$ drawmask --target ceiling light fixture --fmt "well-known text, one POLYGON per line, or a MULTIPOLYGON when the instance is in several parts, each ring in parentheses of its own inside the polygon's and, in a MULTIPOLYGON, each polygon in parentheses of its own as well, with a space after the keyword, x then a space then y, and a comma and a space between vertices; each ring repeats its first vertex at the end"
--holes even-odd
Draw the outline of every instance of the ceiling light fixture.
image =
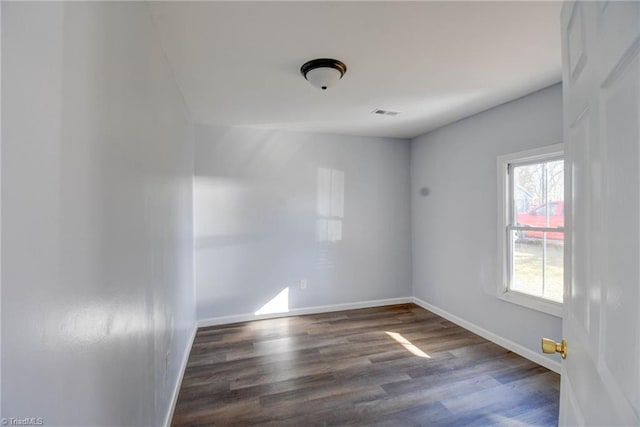
POLYGON ((334 85, 343 77, 347 70, 347 68, 345 64, 339 60, 326 58, 320 58, 309 61, 302 65, 300 70, 302 75, 314 86, 320 89, 325 90, 334 85))

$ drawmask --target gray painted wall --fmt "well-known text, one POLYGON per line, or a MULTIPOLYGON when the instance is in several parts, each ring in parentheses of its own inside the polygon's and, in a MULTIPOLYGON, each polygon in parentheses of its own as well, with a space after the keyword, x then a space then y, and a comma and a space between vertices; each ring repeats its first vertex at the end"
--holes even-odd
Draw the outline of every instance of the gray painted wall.
POLYGON ((195 199, 195 254, 197 301, 197 315, 199 319, 254 313, 284 289, 289 288, 289 309, 408 296, 411 292, 411 269, 409 179, 409 142, 403 140, 233 128, 214 128, 196 126, 195 199), (300 280, 307 280, 307 289, 301 289, 300 280))
POLYGON ((192 128, 153 29, 146 3, 2 3, 2 418, 42 417, 45 425, 106 425, 159 426, 164 422, 182 358, 195 321, 192 269, 192 191, 193 155, 192 128))
POLYGON ((487 330, 537 352, 543 336, 557 339, 561 338, 561 319, 498 299, 496 295, 498 275, 497 244, 497 156, 562 142, 562 92, 559 84, 444 127, 413 140, 411 146, 411 185, 413 256, 413 291, 415 296, 435 306, 475 324, 487 330), (421 196, 419 190, 424 187, 429 189, 428 197, 421 196))

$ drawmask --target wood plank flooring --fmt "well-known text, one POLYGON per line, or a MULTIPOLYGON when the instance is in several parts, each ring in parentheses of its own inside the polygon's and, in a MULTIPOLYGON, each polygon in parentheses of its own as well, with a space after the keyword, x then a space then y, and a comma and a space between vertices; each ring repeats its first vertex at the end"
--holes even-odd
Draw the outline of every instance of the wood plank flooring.
POLYGON ((470 425, 558 425, 559 375, 529 361, 413 304, 383 307, 249 322, 199 329, 192 348, 172 422, 173 426, 214 425, 410 425, 447 426, 470 425))

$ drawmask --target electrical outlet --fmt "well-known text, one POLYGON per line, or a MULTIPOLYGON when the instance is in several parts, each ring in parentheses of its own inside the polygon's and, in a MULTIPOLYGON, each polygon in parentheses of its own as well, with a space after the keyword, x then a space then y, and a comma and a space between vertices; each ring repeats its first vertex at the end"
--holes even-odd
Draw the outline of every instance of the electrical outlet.
POLYGON ((300 282, 300 289, 306 289, 307 287, 307 281, 306 279, 302 279, 300 282))

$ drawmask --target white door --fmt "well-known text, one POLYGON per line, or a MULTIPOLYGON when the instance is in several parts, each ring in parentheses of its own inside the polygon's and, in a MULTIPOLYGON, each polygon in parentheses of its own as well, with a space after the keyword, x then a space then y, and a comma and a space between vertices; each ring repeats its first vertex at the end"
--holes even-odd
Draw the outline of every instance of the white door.
POLYGON ((564 127, 567 189, 571 191, 570 206, 566 213, 568 230, 566 250, 565 303, 563 331, 567 344, 567 358, 562 365, 560 425, 640 425, 640 89, 640 2, 613 2, 570 2, 563 5, 561 18, 562 28, 564 102, 564 127))

